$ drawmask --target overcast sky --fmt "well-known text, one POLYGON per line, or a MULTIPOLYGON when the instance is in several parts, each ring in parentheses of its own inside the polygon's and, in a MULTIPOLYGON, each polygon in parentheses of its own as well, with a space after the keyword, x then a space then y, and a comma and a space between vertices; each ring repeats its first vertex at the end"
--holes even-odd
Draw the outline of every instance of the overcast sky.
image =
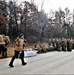
MULTIPOLYGON (((33 1, 37 4, 35 5, 38 5, 40 10, 41 5, 42 2, 44 1, 44 4, 43 9, 44 9, 47 14, 50 10, 51 9, 55 11, 56 9, 57 11, 60 6, 63 10, 67 7, 68 7, 72 12, 74 8, 74 0, 35 0, 33 1)), ((24 0, 18 0, 18 1, 22 2, 20 1, 26 1, 24 0)), ((25 0, 28 1, 32 1, 30 0, 25 0)))

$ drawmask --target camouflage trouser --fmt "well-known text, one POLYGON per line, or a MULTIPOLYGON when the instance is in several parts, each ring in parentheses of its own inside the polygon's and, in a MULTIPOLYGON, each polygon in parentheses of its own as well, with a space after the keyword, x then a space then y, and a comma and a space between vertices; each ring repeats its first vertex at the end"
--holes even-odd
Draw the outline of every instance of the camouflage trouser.
POLYGON ((7 51, 2 51, 2 55, 3 59, 5 57, 7 57, 7 51))
POLYGON ((0 49, 0 53, 1 55, 1 51, 0 49))
POLYGON ((72 44, 72 49, 74 49, 74 44, 72 44))
POLYGON ((5 57, 7 57, 7 48, 5 46, 1 46, 1 51, 3 59, 5 57))
POLYGON ((58 46, 57 49, 58 51, 62 51, 62 47, 60 46, 58 46))
POLYGON ((72 51, 72 48, 68 46, 67 47, 67 51, 72 51))
POLYGON ((64 46, 62 46, 62 51, 66 51, 66 47, 64 46))

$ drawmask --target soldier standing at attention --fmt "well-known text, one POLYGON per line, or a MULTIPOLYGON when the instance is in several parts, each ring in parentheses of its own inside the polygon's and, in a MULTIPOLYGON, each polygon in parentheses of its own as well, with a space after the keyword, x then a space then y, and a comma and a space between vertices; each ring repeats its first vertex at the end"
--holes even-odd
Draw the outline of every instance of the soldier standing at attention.
POLYGON ((72 44, 71 39, 68 39, 67 42, 67 51, 72 51, 72 44))

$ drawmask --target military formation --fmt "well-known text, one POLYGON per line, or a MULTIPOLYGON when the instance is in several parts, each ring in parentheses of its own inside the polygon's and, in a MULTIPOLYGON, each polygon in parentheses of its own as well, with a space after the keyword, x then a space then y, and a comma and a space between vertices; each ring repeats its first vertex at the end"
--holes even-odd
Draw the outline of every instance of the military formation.
POLYGON ((48 47, 44 46, 46 45, 41 44, 40 43, 36 49, 37 51, 38 49, 38 53, 44 53, 52 51, 63 51, 67 52, 65 51, 71 52, 72 50, 73 48, 74 50, 74 40, 71 38, 68 39, 64 38, 53 38, 49 39, 49 40, 47 44, 48 44, 48 47))
POLYGON ((6 35, 2 34, 0 36, 0 54, 2 58, 8 57, 7 56, 7 46, 9 45, 10 41, 10 40, 9 36, 4 36, 6 35))
POLYGON ((52 44, 53 50, 62 51, 72 51, 72 50, 74 47, 74 40, 71 38, 68 39, 64 38, 60 38, 56 39, 49 39, 49 44, 48 42, 49 46, 49 50, 52 44))

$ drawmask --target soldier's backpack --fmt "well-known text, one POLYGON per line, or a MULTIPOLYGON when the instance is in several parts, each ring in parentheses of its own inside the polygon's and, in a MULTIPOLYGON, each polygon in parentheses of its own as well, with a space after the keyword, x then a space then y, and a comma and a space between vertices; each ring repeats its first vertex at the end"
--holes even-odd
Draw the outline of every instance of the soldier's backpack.
POLYGON ((4 45, 5 43, 2 35, 0 35, 0 45, 4 45))

